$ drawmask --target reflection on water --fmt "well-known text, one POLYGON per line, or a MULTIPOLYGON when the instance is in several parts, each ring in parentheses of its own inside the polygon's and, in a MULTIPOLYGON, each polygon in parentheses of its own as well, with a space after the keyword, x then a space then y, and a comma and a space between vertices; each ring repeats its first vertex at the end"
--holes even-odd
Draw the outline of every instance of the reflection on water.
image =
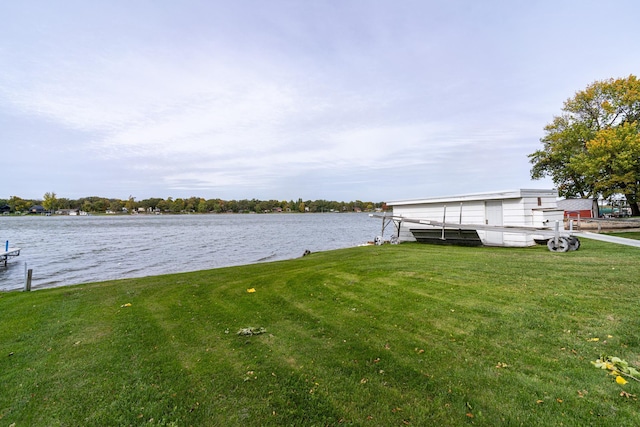
POLYGON ((300 257, 307 248, 312 252, 356 246, 374 238, 380 230, 380 223, 364 214, 254 214, 230 215, 157 215, 58 217, 33 216, 15 217, 0 217, 0 243, 10 240, 10 246, 22 248, 20 256, 9 261, 6 268, 0 267, 0 291, 23 288, 26 268, 33 269, 32 289, 124 278, 190 271, 300 257))

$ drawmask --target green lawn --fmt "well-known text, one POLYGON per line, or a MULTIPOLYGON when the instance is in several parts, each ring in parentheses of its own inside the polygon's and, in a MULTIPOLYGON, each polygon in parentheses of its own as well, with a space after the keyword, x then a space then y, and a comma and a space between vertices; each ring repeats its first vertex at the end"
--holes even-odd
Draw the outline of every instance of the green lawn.
POLYGON ((606 233, 606 234, 633 239, 637 239, 640 240, 640 232, 636 231, 627 231, 625 232, 618 232, 606 233))
POLYGON ((639 249, 585 240, 579 252, 551 253, 544 247, 522 249, 447 247, 413 244, 362 247, 314 254, 300 259, 190 273, 123 280, 31 292, 0 293, 0 426, 330 426, 337 425, 382 426, 419 425, 640 426, 639 383, 632 381, 623 386, 590 363, 603 354, 621 357, 637 367, 640 359, 639 249), (239 329, 265 327, 265 334, 239 337, 239 329))

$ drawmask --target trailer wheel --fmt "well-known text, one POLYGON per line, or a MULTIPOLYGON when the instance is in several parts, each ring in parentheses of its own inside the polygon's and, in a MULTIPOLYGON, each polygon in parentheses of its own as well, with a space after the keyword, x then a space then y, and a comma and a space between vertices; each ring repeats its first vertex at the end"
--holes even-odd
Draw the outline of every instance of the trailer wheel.
POLYGON ((572 236, 568 238, 569 246, 569 250, 572 251, 578 250, 580 247, 580 243, 579 239, 573 236, 572 236))
POLYGON ((570 244, 567 238, 561 237, 560 237, 556 246, 555 239, 556 238, 552 238, 548 240, 547 245, 549 250, 553 252, 566 252, 570 249, 570 244))

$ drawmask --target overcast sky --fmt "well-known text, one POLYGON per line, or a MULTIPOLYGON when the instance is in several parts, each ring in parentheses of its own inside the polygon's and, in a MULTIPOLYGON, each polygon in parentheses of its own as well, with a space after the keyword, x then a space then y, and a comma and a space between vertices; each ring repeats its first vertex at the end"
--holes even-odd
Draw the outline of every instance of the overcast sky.
POLYGON ((46 191, 71 199, 87 196, 125 198, 173 197, 360 200, 381 201, 522 188, 552 188, 551 180, 530 181, 528 155, 541 147, 544 126, 561 113, 563 102, 596 80, 637 75, 640 69, 640 1, 577 1, 283 0, 80 0, 0 1, 0 197, 41 198, 46 191))

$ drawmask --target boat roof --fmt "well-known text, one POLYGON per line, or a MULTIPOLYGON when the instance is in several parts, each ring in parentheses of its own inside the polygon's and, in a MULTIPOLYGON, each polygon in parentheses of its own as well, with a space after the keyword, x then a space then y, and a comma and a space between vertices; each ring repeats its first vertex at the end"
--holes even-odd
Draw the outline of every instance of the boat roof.
POLYGON ((506 190, 494 192, 475 193, 463 195, 458 195, 417 199, 411 199, 386 202, 387 205, 393 206, 406 205, 423 204, 446 203, 472 201, 516 199, 530 197, 558 197, 558 190, 550 189, 518 189, 516 190, 506 190))

